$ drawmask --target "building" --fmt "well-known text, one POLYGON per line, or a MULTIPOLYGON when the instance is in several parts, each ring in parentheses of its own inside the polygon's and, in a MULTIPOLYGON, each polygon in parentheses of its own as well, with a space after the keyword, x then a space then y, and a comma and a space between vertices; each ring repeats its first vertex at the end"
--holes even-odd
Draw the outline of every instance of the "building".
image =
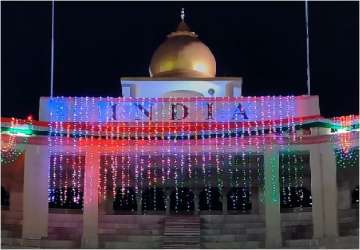
POLYGON ((123 97, 40 97, 39 121, 2 118, 2 246, 33 246, 49 248, 171 248, 278 248, 282 247, 321 248, 358 248, 358 155, 359 117, 354 115, 327 119, 321 116, 318 96, 271 96, 249 97, 242 95, 242 77, 216 77, 216 61, 210 50, 187 25, 183 15, 176 31, 170 34, 154 53, 149 67, 150 77, 121 79, 123 97))

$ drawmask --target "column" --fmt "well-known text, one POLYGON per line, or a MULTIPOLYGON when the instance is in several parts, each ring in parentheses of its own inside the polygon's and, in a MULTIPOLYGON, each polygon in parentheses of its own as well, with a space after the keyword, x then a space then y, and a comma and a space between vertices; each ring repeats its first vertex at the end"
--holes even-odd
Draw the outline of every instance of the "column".
POLYGON ((228 201, 227 194, 228 190, 227 189, 223 189, 222 200, 222 214, 224 215, 228 214, 228 201))
POLYGON ((321 153, 321 165, 323 180, 323 186, 324 216, 324 237, 330 239, 338 236, 338 222, 337 199, 337 180, 336 161, 334 149, 332 145, 328 143, 321 145, 320 149, 321 153))
POLYGON ((322 173, 320 155, 320 149, 319 145, 310 145, 310 160, 311 182, 312 209, 313 231, 313 239, 321 239, 324 234, 324 219, 323 214, 324 206, 322 197, 323 197, 322 177, 322 173))
POLYGON ((89 148, 86 153, 85 162, 84 185, 84 191, 83 222, 83 231, 82 240, 81 244, 82 248, 98 248, 98 215, 99 211, 98 200, 98 188, 99 174, 100 156, 100 152, 95 148, 89 148))
POLYGON ((198 215, 200 211, 199 210, 199 191, 200 190, 196 189, 194 191, 194 214, 197 215, 198 215))
POLYGON ((266 248, 280 248, 282 245, 281 224, 280 209, 279 177, 279 152, 277 147, 273 146, 273 148, 265 151, 264 156, 264 165, 265 187, 265 214, 266 236, 266 240, 265 244, 266 248))
POLYGON ((27 242, 27 240, 39 240, 43 237, 47 237, 48 231, 48 175, 50 159, 47 145, 37 145, 27 144, 25 148, 24 178, 23 199, 23 219, 22 238, 27 242))
POLYGON ((137 97, 138 95, 138 88, 137 84, 132 84, 130 87, 130 96, 133 97, 137 97))
POLYGON ((225 95, 228 97, 233 97, 233 92, 234 86, 232 82, 228 82, 226 85, 225 90, 225 95))

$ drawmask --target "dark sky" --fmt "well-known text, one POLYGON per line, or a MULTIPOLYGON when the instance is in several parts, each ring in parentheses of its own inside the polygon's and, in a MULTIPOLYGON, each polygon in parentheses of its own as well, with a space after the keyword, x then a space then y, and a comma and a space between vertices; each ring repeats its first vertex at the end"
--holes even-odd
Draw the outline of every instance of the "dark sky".
MULTIPOLYGON (((166 34, 174 31, 180 19, 179 14, 181 7, 185 7, 186 22, 205 44, 212 50, 217 62, 217 76, 242 76, 244 80, 243 91, 244 96, 277 95, 300 95, 306 93, 306 61, 304 11, 304 2, 125 2, 55 2, 55 95, 68 96, 117 96, 121 95, 120 77, 131 76, 148 76, 148 66, 153 52, 165 38, 166 34)), ((23 118, 31 113, 37 119, 39 96, 49 96, 50 72, 51 2, 1 2, 1 8, 1 53, 1 92, 2 116, 23 118)), ((321 114, 326 117, 358 113, 359 101, 359 31, 358 2, 309 2, 311 77, 312 93, 320 96, 321 114)))

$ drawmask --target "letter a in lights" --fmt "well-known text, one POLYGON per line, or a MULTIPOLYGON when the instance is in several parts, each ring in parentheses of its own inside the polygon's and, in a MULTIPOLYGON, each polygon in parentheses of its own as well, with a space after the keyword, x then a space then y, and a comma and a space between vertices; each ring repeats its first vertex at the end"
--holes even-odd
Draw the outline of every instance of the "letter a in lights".
POLYGON ((239 103, 233 114, 232 119, 233 120, 237 120, 237 118, 239 115, 242 116, 243 119, 248 119, 248 117, 245 111, 245 109, 243 109, 241 104, 239 103))

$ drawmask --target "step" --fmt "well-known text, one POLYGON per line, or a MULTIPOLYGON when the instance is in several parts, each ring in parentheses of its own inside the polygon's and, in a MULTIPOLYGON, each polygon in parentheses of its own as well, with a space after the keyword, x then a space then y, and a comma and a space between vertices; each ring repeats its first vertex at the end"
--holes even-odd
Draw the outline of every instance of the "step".
POLYGON ((186 216, 188 217, 180 216, 170 216, 165 218, 164 223, 164 232, 161 241, 160 247, 168 249, 189 248, 200 248, 200 216, 186 216))
POLYGON ((325 247, 330 249, 339 248, 343 249, 347 248, 354 249, 359 249, 359 236, 345 236, 343 237, 339 237, 335 239, 333 239, 325 245, 325 247))
POLYGON ((83 219, 83 215, 81 214, 64 214, 58 213, 60 214, 50 213, 48 219, 49 217, 49 224, 53 222, 77 222, 82 223, 83 219))
POLYGON ((166 216, 162 215, 103 215, 99 217, 100 224, 101 223, 116 223, 129 225, 138 224, 158 224, 162 222, 166 216))
POLYGON ((113 234, 124 235, 157 235, 162 234, 162 229, 125 229, 107 228, 99 228, 99 234, 105 235, 109 234, 109 235, 113 234))
POLYGON ((23 243, 23 239, 19 238, 9 237, 4 237, 6 238, 1 238, 1 243, 2 247, 4 245, 14 247, 19 247, 17 248, 21 247, 22 249, 23 243))
POLYGON ((23 217, 22 213, 4 213, 4 211, 2 211, 1 218, 2 221, 7 219, 16 220, 22 220, 23 218, 23 217))
POLYGON ((21 225, 23 221, 21 220, 23 219, 12 218, 8 218, 4 217, 6 218, 2 218, 1 223, 4 224, 14 224, 21 225))
POLYGON ((312 221, 312 212, 293 212, 291 213, 281 213, 280 218, 281 216, 281 221, 312 221))
POLYGON ((288 240, 284 241, 284 247, 293 248, 307 248, 305 249, 314 248, 319 248, 320 246, 319 241, 314 239, 301 239, 297 240, 288 240))
POLYGON ((108 222, 106 223, 100 223, 99 226, 100 229, 122 229, 135 230, 139 230, 156 229, 162 229, 164 225, 158 224, 121 224, 113 222, 114 223, 108 222))
POLYGON ((242 241, 246 240, 246 235, 227 234, 221 234, 223 235, 201 235, 200 240, 201 238, 201 242, 215 242, 232 241, 242 241))
POLYGON ((12 230, 1 228, 1 238, 21 238, 21 229, 19 230, 12 230))
POLYGON ((44 239, 42 240, 41 241, 41 248, 52 248, 57 249, 62 248, 60 249, 76 248, 80 248, 81 246, 81 242, 80 240, 76 241, 70 240, 58 240, 44 239))
POLYGON ((215 228, 227 228, 232 229, 249 228, 261 228, 265 227, 265 223, 260 222, 246 223, 238 223, 232 222, 230 223, 223 222, 219 223, 202 223, 201 226, 203 228, 210 228, 208 229, 215 228))
POLYGON ((301 221, 281 221, 281 226, 284 227, 292 226, 303 225, 310 225, 310 227, 313 223, 312 220, 305 220, 301 221))
POLYGON ((77 228, 82 227, 82 222, 78 221, 80 222, 76 222, 68 221, 70 222, 62 221, 51 221, 48 223, 49 227, 60 227, 77 228))
POLYGON ((263 248, 264 244, 263 242, 259 241, 248 241, 244 242, 207 242, 201 243, 201 248, 214 249, 252 249, 263 248))
POLYGON ((204 223, 235 223, 239 222, 243 223, 248 222, 264 222, 264 217, 263 215, 251 214, 249 215, 201 215, 201 222, 204 223))
POLYGON ((160 246, 159 242, 153 241, 133 242, 128 242, 110 241, 103 241, 105 242, 100 242, 100 248, 125 249, 149 249, 160 248, 160 246))
POLYGON ((359 212, 359 209, 346 209, 344 210, 338 210, 338 214, 340 218, 345 217, 347 217, 358 216, 359 212))

